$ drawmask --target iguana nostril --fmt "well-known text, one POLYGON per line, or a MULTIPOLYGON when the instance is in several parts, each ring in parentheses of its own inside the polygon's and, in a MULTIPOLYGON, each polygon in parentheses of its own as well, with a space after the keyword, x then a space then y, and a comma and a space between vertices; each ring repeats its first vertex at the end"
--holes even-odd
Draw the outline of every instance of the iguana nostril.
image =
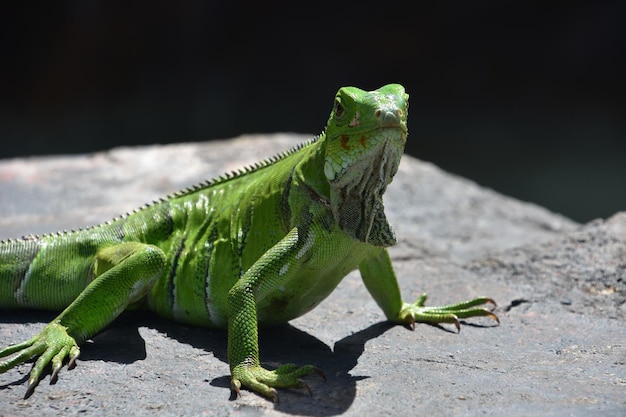
POLYGON ((375 118, 380 122, 381 126, 392 126, 400 124, 400 119, 402 112, 400 109, 390 110, 377 109, 374 113, 375 118))
POLYGON ((384 126, 390 126, 397 125, 400 123, 400 119, 399 115, 395 112, 389 111, 385 111, 381 119, 381 125, 384 126))

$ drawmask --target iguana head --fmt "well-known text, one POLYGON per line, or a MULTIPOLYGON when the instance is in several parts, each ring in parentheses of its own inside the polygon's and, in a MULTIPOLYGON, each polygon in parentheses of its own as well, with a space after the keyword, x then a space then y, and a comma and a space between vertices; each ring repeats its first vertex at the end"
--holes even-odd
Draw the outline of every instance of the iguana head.
POLYGON ((330 200, 332 213, 343 231, 358 240, 378 246, 389 246, 394 244, 396 240, 395 235, 385 215, 382 196, 397 171, 407 138, 408 96, 402 86, 397 84, 389 84, 377 90, 369 92, 353 87, 343 87, 337 93, 333 109, 325 132, 326 148, 324 172, 330 186, 330 200))

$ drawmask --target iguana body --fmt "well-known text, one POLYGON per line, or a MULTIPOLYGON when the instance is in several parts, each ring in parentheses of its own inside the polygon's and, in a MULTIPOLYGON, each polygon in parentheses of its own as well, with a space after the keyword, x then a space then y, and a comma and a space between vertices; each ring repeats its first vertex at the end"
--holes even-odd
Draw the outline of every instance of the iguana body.
POLYGON ((27 396, 33 391, 45 367, 51 363, 53 380, 67 358, 73 366, 81 343, 95 335, 130 306, 146 307, 166 317, 189 324, 228 329, 228 353, 234 390, 243 386, 275 399, 277 387, 305 387, 299 378, 316 371, 316 367, 287 365, 271 372, 260 366, 258 347, 258 326, 288 322, 312 309, 323 300, 352 269, 359 268, 365 284, 390 321, 411 324, 415 321, 459 323, 457 317, 495 316, 487 310, 476 306, 492 301, 484 298, 441 308, 423 307, 424 297, 413 304, 403 303, 386 247, 395 243, 395 237, 383 211, 382 196, 397 170, 407 136, 408 97, 400 85, 388 85, 370 93, 349 86, 339 90, 326 130, 317 138, 286 153, 238 173, 227 175, 178 193, 102 225, 83 230, 0 242, 0 308, 31 308, 63 311, 32 340, 0 350, 0 357, 16 354, 0 365, 0 373, 33 357, 39 357, 31 372, 27 396))

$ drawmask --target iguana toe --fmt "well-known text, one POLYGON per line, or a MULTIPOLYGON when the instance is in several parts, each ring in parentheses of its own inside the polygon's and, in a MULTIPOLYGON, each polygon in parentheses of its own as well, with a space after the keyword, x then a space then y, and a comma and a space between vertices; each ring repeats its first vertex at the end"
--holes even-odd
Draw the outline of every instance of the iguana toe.
POLYGON ((442 306, 438 306, 428 307, 424 305, 427 298, 426 294, 423 294, 412 304, 405 303, 399 315, 399 320, 414 327, 414 323, 418 322, 434 324, 449 323, 454 325, 459 332, 461 329, 459 319, 475 317, 487 317, 495 321, 499 324, 499 319, 491 310, 484 307, 479 307, 487 304, 492 304, 495 309, 496 304, 493 299, 485 297, 481 297, 459 303, 442 306))

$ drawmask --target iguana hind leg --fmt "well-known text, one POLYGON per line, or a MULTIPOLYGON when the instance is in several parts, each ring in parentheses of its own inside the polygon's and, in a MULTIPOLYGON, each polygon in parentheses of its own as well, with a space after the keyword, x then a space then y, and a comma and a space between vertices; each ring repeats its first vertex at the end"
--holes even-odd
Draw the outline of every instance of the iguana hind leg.
POLYGON ((32 393, 47 365, 52 363, 52 373, 51 382, 55 381, 57 375, 65 359, 69 359, 69 367, 72 367, 80 352, 78 345, 97 333, 112 321, 130 304, 142 298, 162 272, 166 261, 164 253, 155 246, 134 242, 128 242, 105 247, 99 250, 95 259, 94 270, 95 278, 68 307, 37 335, 28 341, 0 350, 0 357, 6 357, 13 354, 18 354, 10 359, 0 363, 0 374, 34 357, 38 357, 30 373, 26 397, 32 393))

